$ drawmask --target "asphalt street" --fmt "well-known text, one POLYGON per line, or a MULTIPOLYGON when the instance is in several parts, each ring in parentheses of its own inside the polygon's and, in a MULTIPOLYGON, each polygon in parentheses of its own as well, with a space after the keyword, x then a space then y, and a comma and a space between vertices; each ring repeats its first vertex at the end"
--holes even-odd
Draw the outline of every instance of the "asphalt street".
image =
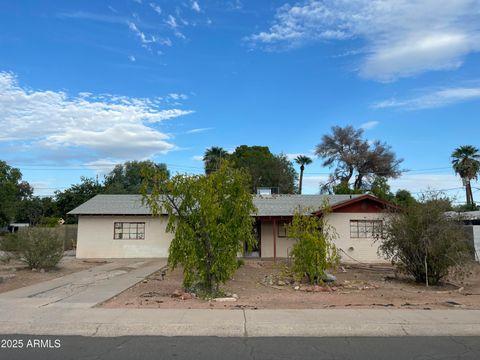
POLYGON ((135 336, 107 338, 97 337, 63 336, 9 335, 0 335, 0 360, 30 359, 41 360, 64 360, 73 359, 77 360, 110 359, 114 360, 147 359, 173 359, 177 360, 190 359, 215 360, 244 359, 362 359, 368 360, 377 359, 480 359, 480 337, 327 337, 315 338, 293 337, 245 338, 199 337, 175 337, 135 336), (16 344, 17 348, 11 348, 16 344))

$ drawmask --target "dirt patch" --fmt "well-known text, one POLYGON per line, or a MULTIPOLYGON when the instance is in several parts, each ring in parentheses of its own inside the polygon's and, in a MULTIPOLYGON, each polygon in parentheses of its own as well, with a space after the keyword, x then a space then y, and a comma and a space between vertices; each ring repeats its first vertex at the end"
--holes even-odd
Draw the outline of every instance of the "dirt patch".
POLYGON ((25 264, 17 261, 10 261, 8 264, 0 263, 0 277, 2 278, 0 281, 0 293, 9 291, 23 287, 46 281, 91 268, 95 266, 101 265, 106 263, 106 261, 98 261, 80 260, 70 256, 65 256, 60 262, 57 268, 43 272, 39 270, 35 271, 28 269, 25 264))
POLYGON ((102 305, 106 308, 191 308, 240 309, 244 308, 255 309, 300 309, 323 308, 392 308, 415 309, 480 309, 480 265, 473 266, 467 278, 455 284, 448 283, 441 286, 432 286, 427 288, 408 279, 395 274, 393 267, 382 265, 368 267, 347 265, 339 268, 334 274, 337 278, 336 282, 318 287, 311 287, 293 282, 287 264, 282 262, 246 260, 245 265, 238 269, 233 279, 226 284, 225 289, 228 295, 238 295, 238 299, 232 301, 216 302, 183 296, 177 292, 181 289, 182 270, 169 271, 163 276, 159 271, 102 305))

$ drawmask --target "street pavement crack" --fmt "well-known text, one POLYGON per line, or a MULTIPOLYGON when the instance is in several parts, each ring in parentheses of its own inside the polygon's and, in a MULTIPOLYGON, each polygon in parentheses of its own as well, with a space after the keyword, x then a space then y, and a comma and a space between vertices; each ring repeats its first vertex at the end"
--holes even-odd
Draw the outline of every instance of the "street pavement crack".
POLYGON ((243 327, 244 332, 243 336, 246 337, 248 337, 247 326, 247 322, 245 310, 246 309, 242 309, 244 318, 244 322, 243 327))

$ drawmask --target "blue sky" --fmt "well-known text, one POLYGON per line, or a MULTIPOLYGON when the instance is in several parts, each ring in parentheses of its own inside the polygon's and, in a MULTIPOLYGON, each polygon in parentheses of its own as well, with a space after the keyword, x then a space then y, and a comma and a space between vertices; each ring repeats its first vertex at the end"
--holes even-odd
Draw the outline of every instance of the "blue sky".
MULTIPOLYGON (((364 127, 366 138, 385 140, 404 161, 405 175, 391 182, 392 188, 407 188, 416 193, 426 189, 453 189, 448 194, 463 199, 461 184, 450 169, 450 155, 453 148, 463 144, 480 145, 480 0, 452 0, 439 6, 438 1, 377 0, 273 1, 205 1, 116 0, 112 1, 39 1, 1 2, 0 11, 0 158, 21 169, 25 178, 35 186, 37 194, 49 194, 79 181, 80 176, 101 176, 115 164, 128 160, 151 159, 168 164, 172 172, 200 173, 203 165, 199 158, 207 147, 218 145, 230 150, 241 144, 267 145, 274 153, 309 154, 333 125, 364 127)), ((308 193, 315 193, 329 170, 321 167, 321 160, 316 159, 306 170, 304 189, 308 193)))

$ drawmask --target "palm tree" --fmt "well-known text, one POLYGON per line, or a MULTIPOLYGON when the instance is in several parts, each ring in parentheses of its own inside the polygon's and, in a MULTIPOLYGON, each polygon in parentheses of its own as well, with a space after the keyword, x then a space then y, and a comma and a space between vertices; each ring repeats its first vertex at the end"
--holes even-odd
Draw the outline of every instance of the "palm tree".
POLYGON ((471 180, 477 180, 478 176, 480 172, 480 155, 479 150, 475 147, 470 145, 466 145, 455 149, 451 156, 452 158, 452 165, 455 172, 457 174, 461 177, 466 190, 466 196, 467 206, 471 206, 474 204, 473 199, 473 195, 471 185, 471 180))
POLYGON ((205 172, 208 175, 213 172, 217 170, 220 166, 222 160, 226 159, 228 156, 228 152, 221 147, 213 146, 206 150, 203 157, 205 172))
POLYGON ((302 194, 302 187, 304 168, 305 170, 305 165, 308 165, 312 163, 312 159, 307 156, 303 155, 298 155, 294 160, 296 163, 300 165, 300 170, 299 189, 299 194, 302 194))

